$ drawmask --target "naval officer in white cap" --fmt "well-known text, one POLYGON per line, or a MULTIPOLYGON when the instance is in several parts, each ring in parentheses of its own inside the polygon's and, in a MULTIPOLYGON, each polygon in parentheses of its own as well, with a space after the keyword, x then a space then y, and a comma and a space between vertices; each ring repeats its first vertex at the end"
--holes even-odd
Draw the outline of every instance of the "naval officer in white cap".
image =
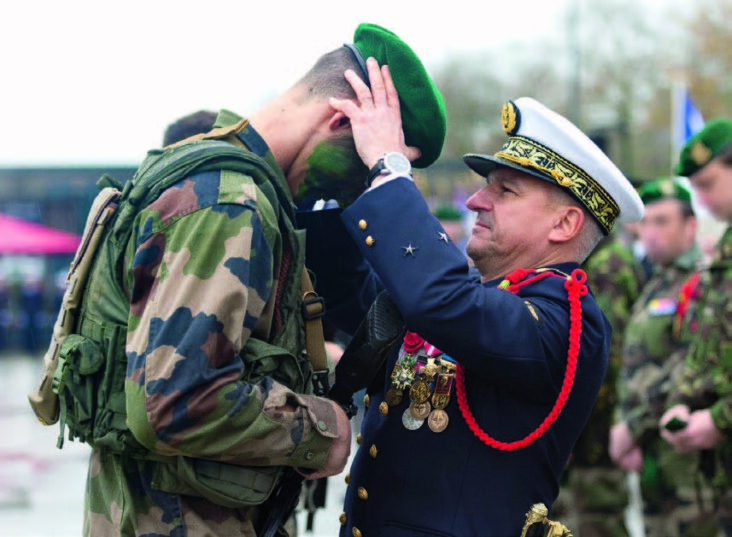
POLYGON ((370 89, 351 73, 345 73, 356 91, 357 100, 331 102, 350 120, 359 154, 370 169, 370 188, 340 216, 346 228, 341 234, 326 213, 308 217, 309 266, 316 271, 319 292, 324 295, 334 323, 347 321, 349 312, 364 306, 380 287, 386 287, 402 312, 406 323, 404 338, 391 351, 384 370, 371 385, 357 453, 349 475, 340 537, 394 536, 518 537, 530 506, 541 502, 550 509, 559 490, 559 477, 597 396, 606 368, 611 329, 585 285, 585 275, 578 267, 599 239, 618 223, 640 220, 643 206, 627 179, 579 129, 533 99, 521 98, 506 104, 500 116, 508 139, 495 155, 471 154, 464 161, 487 180, 466 206, 478 215, 467 249, 480 274, 476 278, 463 254, 449 239, 411 179, 410 162, 419 153, 405 145, 400 123, 399 100, 386 69, 369 60, 370 89), (353 270, 352 286, 345 285, 347 270, 353 270), (373 271, 364 278, 364 257, 373 271))

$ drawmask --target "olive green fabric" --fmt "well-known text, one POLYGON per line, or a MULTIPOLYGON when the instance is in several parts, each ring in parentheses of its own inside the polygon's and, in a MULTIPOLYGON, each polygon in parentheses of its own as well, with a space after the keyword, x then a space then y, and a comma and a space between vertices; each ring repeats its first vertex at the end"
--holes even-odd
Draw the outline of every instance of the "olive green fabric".
POLYGON ((675 170, 678 175, 689 177, 705 166, 725 148, 732 143, 732 119, 718 118, 708 122, 703 129, 690 138, 682 149, 675 170))
POLYGON ((446 134, 446 112, 443 98, 421 61, 412 49, 394 33, 375 24, 361 23, 354 33, 353 43, 365 60, 369 57, 374 57, 380 65, 388 65, 396 88, 399 94, 403 128, 407 145, 418 147, 422 155, 412 163, 415 168, 425 168, 437 160, 442 150, 446 134))
POLYGON ((674 199, 684 202, 691 202, 691 194, 690 189, 674 178, 659 178, 642 185, 639 190, 639 195, 644 205, 647 205, 665 199, 674 199))

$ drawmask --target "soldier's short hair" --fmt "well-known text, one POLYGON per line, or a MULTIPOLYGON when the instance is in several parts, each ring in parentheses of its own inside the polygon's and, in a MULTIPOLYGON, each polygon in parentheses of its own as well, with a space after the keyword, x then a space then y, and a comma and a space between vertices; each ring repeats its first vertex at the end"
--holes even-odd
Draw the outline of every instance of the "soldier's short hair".
POLYGON ((341 47, 321 56, 299 82, 299 84, 305 85, 310 95, 322 97, 353 98, 355 94, 350 84, 344 77, 344 73, 348 68, 356 72, 365 82, 365 77, 352 52, 347 47, 341 47))
POLYGON ((732 143, 730 143, 720 151, 720 153, 718 157, 722 162, 726 166, 732 166, 732 143))
POLYGON ((683 201, 679 200, 682 216, 685 220, 696 216, 692 203, 688 201, 683 201))

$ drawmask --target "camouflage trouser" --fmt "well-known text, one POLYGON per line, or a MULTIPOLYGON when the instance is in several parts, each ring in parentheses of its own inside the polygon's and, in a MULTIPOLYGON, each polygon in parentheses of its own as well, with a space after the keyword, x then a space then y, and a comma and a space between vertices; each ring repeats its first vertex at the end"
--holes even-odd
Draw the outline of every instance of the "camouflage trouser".
POLYGON ((568 471, 567 482, 562 487, 559 495, 552 509, 552 519, 560 521, 570 529, 575 537, 629 537, 625 522, 625 512, 629 499, 625 473, 618 469, 607 467, 581 467, 573 466, 568 471))
POLYGON ((664 446, 653 456, 646 455, 644 459, 644 467, 640 482, 643 502, 643 517, 646 537, 718 537, 720 529, 716 514, 714 490, 698 470, 698 459, 696 455, 681 455, 664 446))
POLYGON ((718 519, 724 535, 726 537, 732 537, 732 488, 717 489, 718 509, 718 519))

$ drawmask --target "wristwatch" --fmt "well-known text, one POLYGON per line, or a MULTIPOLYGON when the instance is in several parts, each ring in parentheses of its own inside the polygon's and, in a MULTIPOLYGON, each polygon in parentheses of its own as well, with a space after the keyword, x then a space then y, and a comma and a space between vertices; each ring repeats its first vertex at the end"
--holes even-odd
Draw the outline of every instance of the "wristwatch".
POLYGON ((378 176, 385 175, 398 175, 407 177, 411 176, 411 164, 407 157, 401 153, 397 152, 390 152, 383 155, 371 169, 369 172, 366 183, 367 187, 370 187, 372 183, 378 176))

